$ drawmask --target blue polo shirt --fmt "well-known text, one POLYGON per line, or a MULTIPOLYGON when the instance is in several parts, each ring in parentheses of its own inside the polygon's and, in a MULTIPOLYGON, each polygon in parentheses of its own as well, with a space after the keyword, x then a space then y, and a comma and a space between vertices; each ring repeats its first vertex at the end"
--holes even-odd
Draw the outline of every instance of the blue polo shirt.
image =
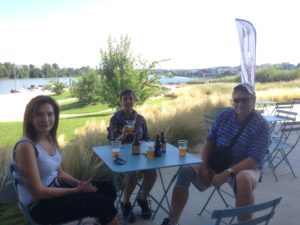
MULTIPOLYGON (((270 140, 270 128, 268 122, 260 114, 255 112, 253 117, 245 128, 240 136, 236 141, 232 148, 232 159, 234 164, 249 157, 255 160, 259 164, 258 168, 261 169, 266 154, 269 146, 270 140)), ((244 121, 239 122, 237 118, 237 114, 233 109, 229 109, 224 111, 218 115, 208 135, 207 140, 214 142, 218 146, 228 146, 238 132, 244 121)))

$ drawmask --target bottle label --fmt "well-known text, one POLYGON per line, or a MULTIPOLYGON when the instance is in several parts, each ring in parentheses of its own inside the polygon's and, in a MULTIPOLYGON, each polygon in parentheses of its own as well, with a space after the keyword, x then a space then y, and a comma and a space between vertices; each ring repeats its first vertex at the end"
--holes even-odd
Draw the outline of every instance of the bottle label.
POLYGON ((154 153, 156 157, 162 156, 161 155, 162 151, 161 146, 155 146, 155 152, 154 153))
POLYGON ((140 146, 133 146, 133 154, 136 155, 140 154, 140 146))

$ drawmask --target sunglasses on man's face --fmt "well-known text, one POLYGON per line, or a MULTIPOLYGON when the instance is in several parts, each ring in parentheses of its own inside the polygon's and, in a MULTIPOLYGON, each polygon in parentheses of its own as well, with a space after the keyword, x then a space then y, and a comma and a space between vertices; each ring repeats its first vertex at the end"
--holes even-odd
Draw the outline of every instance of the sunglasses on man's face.
POLYGON ((232 99, 232 103, 237 105, 238 104, 240 103, 245 104, 249 102, 252 98, 253 97, 242 97, 240 98, 234 98, 232 99))

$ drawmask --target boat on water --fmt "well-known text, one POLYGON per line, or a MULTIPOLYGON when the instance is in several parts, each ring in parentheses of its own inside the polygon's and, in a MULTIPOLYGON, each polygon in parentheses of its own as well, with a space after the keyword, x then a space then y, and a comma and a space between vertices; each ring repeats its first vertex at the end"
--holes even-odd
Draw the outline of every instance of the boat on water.
POLYGON ((10 93, 20 93, 21 91, 17 89, 14 88, 10 90, 10 93))

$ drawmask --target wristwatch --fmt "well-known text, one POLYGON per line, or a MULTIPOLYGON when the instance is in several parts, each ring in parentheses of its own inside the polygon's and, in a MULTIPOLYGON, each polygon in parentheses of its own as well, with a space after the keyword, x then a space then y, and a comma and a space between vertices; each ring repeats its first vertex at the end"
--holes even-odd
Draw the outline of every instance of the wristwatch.
POLYGON ((231 176, 234 175, 234 172, 232 168, 228 168, 227 171, 231 176))

